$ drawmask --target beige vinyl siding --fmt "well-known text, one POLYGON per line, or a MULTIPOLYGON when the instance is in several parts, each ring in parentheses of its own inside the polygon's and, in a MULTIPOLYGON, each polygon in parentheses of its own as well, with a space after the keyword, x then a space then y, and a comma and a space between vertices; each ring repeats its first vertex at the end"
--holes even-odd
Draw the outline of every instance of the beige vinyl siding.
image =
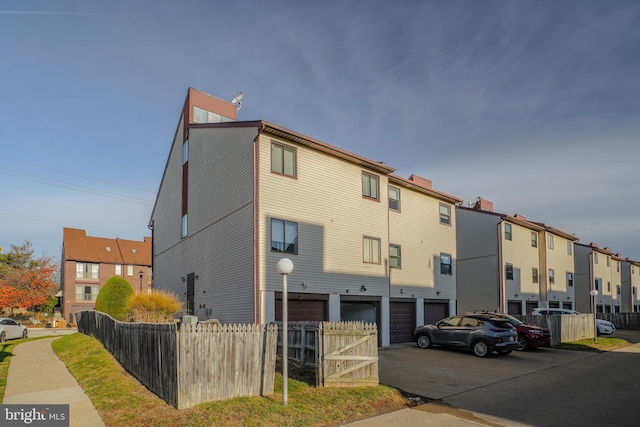
MULTIPOLYGON (((176 138, 172 145, 169 155, 165 173, 157 197, 157 201, 152 219, 154 223, 154 242, 153 242, 155 253, 159 253, 163 252, 179 241, 181 237, 181 221, 182 213, 181 209, 182 185, 182 149, 183 121, 181 116, 180 125, 176 133, 176 138)), ((158 275, 156 279, 163 277, 158 275)))
POLYGON ((457 275, 457 312, 462 313, 475 310, 498 310, 500 306, 499 295, 500 284, 497 227, 501 217, 486 213, 462 209, 456 209, 457 275))
MULTIPOLYGON (((541 246, 545 252, 546 256, 546 268, 544 272, 547 280, 544 284, 548 283, 548 268, 554 269, 555 273, 555 283, 547 287, 548 291, 547 298, 550 301, 554 301, 566 302, 574 300, 575 279, 574 262, 574 256, 567 253, 567 243, 569 240, 558 235, 554 235, 554 250, 549 250, 546 244, 541 246), (574 287, 569 287, 567 283, 567 272, 574 272, 574 287)), ((546 235, 543 240, 546 242, 546 235)))
POLYGON ((456 299, 456 243, 455 236, 456 226, 454 205, 395 183, 393 185, 400 189, 401 207, 400 212, 389 210, 389 242, 401 246, 402 269, 390 268, 391 292, 391 297, 406 297, 410 299, 412 295, 428 299, 456 299), (450 254, 452 261, 452 275, 444 275, 440 273, 440 254, 450 254), (440 224, 439 208, 441 202, 451 207, 451 225, 440 224), (400 293, 403 288, 405 293, 400 293))
POLYGON ((260 232, 259 236, 260 260, 260 280, 262 291, 281 291, 283 281, 274 266, 281 257, 289 257, 294 263, 294 270, 289 279, 290 291, 317 293, 333 293, 355 295, 388 295, 388 283, 386 268, 388 257, 387 220, 387 176, 332 156, 262 133, 260 141, 260 189, 259 210, 260 232), (271 217, 298 223, 298 238, 299 250, 297 255, 271 252, 271 217), (297 178, 271 173, 271 140, 296 148, 297 168, 297 178), (363 236, 379 238, 381 243, 381 264, 363 264, 363 236), (380 202, 362 197, 362 170, 379 176, 380 202), (306 291, 299 285, 304 281, 311 284, 306 291), (358 291, 363 284, 368 290, 365 294, 358 291))
POLYGON ((507 264, 512 264, 514 272, 513 280, 505 280, 506 299, 510 300, 525 300, 529 298, 532 300, 539 300, 540 283, 534 283, 532 277, 532 268, 539 268, 539 274, 543 274, 540 268, 539 259, 539 246, 534 248, 531 244, 531 229, 517 224, 506 221, 503 224, 503 231, 505 224, 511 224, 512 232, 512 240, 505 240, 503 232, 503 270, 507 264))

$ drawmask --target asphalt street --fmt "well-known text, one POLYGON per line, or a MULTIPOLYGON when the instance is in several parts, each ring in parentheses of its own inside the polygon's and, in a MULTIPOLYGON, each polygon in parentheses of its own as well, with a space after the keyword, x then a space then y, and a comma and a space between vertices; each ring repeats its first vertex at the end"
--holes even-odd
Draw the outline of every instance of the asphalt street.
MULTIPOLYGON (((640 425, 640 411, 637 404, 640 391, 640 343, 611 352, 595 353, 544 348, 526 352, 515 352, 507 356, 493 355, 485 360, 466 352, 441 348, 419 349, 413 342, 379 350, 379 374, 381 383, 394 386, 404 391, 434 401, 424 406, 455 408, 462 416, 470 414, 476 419, 484 420, 487 424, 509 426, 584 426, 599 425, 618 426, 640 425)), ((619 331, 614 335, 636 343, 640 342, 640 331, 619 331)))

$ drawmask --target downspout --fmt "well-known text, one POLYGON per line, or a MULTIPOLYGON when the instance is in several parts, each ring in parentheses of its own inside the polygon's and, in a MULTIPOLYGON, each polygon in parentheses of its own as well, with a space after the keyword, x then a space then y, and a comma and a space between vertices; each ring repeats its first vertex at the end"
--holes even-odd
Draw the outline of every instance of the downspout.
POLYGON ((502 217, 497 225, 498 249, 499 273, 499 311, 505 313, 506 313, 504 301, 504 297, 506 293, 505 286, 504 268, 503 261, 503 256, 502 249, 503 251, 502 238, 502 226, 504 219, 502 217))
POLYGON ((259 154, 260 146, 260 138, 265 128, 265 123, 261 120, 261 125, 253 142, 254 147, 253 154, 254 177, 253 196, 253 203, 254 207, 253 214, 253 237, 254 263, 253 271, 254 293, 254 323, 261 324, 262 320, 260 274, 260 248, 259 233, 260 227, 259 220, 260 216, 259 212, 260 176, 260 158, 259 154))
MULTIPOLYGON (((151 268, 152 276, 151 276, 153 279, 153 274, 155 271, 155 267, 154 269, 155 263, 155 243, 154 230, 153 221, 151 221, 148 226, 148 227, 151 231, 151 237, 152 241, 151 250, 152 248, 151 257, 151 268)), ((154 289, 154 282, 152 278, 151 283, 151 290, 153 293, 154 289)))

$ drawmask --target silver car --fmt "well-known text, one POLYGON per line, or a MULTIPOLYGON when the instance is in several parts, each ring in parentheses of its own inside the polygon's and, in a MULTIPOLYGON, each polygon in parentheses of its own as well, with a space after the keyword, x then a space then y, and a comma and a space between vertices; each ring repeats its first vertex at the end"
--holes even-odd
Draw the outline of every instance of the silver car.
POLYGON ((441 320, 434 325, 430 324, 417 327, 414 332, 414 338, 419 348, 428 348, 434 345, 438 345, 463 349, 472 351, 475 356, 486 357, 494 351, 505 355, 518 348, 517 331, 509 322, 499 317, 489 314, 466 314, 449 317, 441 320))

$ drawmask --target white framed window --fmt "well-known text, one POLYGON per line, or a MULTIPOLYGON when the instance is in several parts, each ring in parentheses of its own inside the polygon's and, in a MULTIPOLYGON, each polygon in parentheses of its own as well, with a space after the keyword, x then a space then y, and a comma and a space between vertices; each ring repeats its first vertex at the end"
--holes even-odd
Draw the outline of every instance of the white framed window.
POLYGON ((505 237, 505 239, 511 241, 512 239, 512 225, 507 223, 505 223, 504 231, 505 237))
POLYGON ((76 301, 91 301, 95 302, 99 291, 99 286, 95 286, 77 285, 76 288, 76 301))
POLYGON ((451 225, 451 207, 448 205, 440 203, 439 207, 440 223, 443 224, 447 225, 451 225))
POLYGON ((271 172, 292 177, 296 177, 296 148, 272 141, 271 148, 271 172))
POLYGON ((452 256, 449 254, 441 253, 440 256, 440 273, 446 275, 452 275, 452 256))
POLYGON ((537 247, 538 245, 538 234, 535 232, 531 232, 531 246, 533 247, 537 247))
POLYGON ((189 215, 185 214, 182 216, 181 225, 181 237, 183 238, 187 237, 188 233, 188 216, 189 215))
POLYGON ((380 264, 381 239, 367 236, 363 236, 363 262, 365 263, 380 264))
POLYGON ((122 265, 120 264, 116 264, 115 267, 115 275, 120 276, 122 276, 122 265))
POLYGON ((196 123, 207 123, 207 111, 198 107, 194 106, 193 109, 193 121, 196 123))
POLYGON ((88 263, 76 262, 76 278, 80 279, 99 280, 99 264, 92 263, 88 263))
POLYGON ((548 234, 547 237, 547 244, 549 249, 554 249, 554 237, 552 234, 548 234))
POLYGON ((554 284, 555 282, 555 273, 554 269, 549 269, 548 272, 549 280, 549 284, 554 284))
POLYGON ((133 276, 133 274, 134 266, 132 265, 127 265, 127 276, 133 276))
POLYGON ((538 283, 539 281, 539 273, 538 268, 533 267, 532 270, 532 283, 538 283))
POLYGON ((271 248, 272 252, 279 252, 297 254, 298 252, 298 224, 294 222, 286 221, 278 219, 271 219, 271 248))
POLYGON ((378 200, 379 198, 379 176, 363 171, 362 174, 362 195, 367 198, 378 200))
POLYGON ((183 165, 188 162, 189 158, 189 141, 188 139, 183 143, 182 152, 182 163, 183 165))
POLYGON ((400 269, 401 267, 401 249, 400 245, 391 244, 389 248, 390 266, 392 268, 396 268, 400 269))
POLYGON ((400 189, 393 187, 390 186, 388 189, 389 205, 389 209, 397 211, 400 211, 400 189))
POLYGON ((574 283, 574 277, 572 272, 567 272, 567 284, 569 287, 573 287, 574 283))

